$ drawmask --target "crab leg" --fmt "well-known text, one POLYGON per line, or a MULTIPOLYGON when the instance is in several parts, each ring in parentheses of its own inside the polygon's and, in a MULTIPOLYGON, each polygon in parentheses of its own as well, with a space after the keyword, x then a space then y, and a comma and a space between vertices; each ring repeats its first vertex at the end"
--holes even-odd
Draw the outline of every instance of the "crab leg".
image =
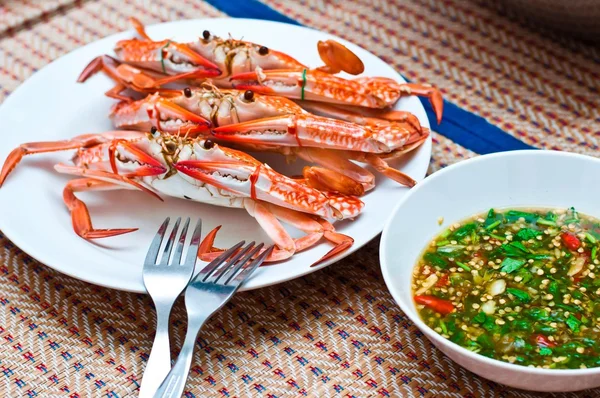
POLYGON ((429 84, 407 83, 399 83, 393 79, 381 77, 362 77, 353 80, 366 87, 373 93, 386 101, 390 105, 396 102, 400 97, 414 95, 428 98, 436 115, 438 124, 441 122, 443 110, 443 98, 440 91, 436 88, 429 84))
POLYGON ((375 135, 376 130, 369 126, 364 126, 339 120, 317 116, 306 113, 300 113, 260 119, 213 128, 213 135, 218 138, 227 141, 256 144, 264 144, 300 147, 325 147, 333 149, 351 149, 359 151, 381 153, 390 152, 392 148, 379 141, 375 135))
POLYGON ((137 231, 139 228, 113 229, 95 229, 92 224, 88 209, 84 202, 77 198, 74 193, 86 191, 99 191, 123 189, 128 189, 120 185, 105 181, 98 180, 91 178, 83 178, 69 181, 65 187, 63 193, 63 199, 71 214, 73 229, 79 236, 85 239, 95 239, 115 236, 131 232, 137 231))
POLYGON ((416 185, 416 181, 412 178, 406 174, 401 172, 398 170, 389 166, 386 162, 377 155, 373 154, 358 153, 352 157, 356 160, 361 161, 367 163, 375 168, 379 172, 391 179, 405 186, 412 187, 416 185))
POLYGON ((347 107, 320 102, 308 101, 297 101, 300 106, 307 111, 317 115, 334 118, 362 125, 376 125, 385 121, 406 123, 416 131, 422 132, 422 127, 417 117, 412 113, 405 111, 391 110, 383 111, 376 109, 353 107, 347 107))
POLYGON ((73 228, 77 235, 85 239, 95 239, 115 236, 135 231, 138 228, 118 229, 94 229, 92 225, 91 219, 86 205, 74 195, 74 193, 89 190, 137 189, 150 194, 162 201, 162 199, 154 192, 137 182, 127 177, 101 170, 88 169, 61 164, 56 164, 55 169, 61 173, 87 177, 71 181, 67 184, 63 192, 63 199, 71 213, 73 228))
MULTIPOLYGON (((349 248, 354 242, 352 238, 336 232, 330 223, 321 219, 316 220, 309 216, 300 212, 259 201, 247 200, 245 204, 245 208, 251 216, 255 218, 261 227, 274 242, 277 247, 267 258, 266 262, 275 262, 284 260, 299 252, 315 245, 324 237, 337 245, 327 253, 313 265, 320 263, 349 248), (307 235, 293 240, 282 226, 280 220, 307 233, 307 235)), ((203 261, 210 261, 222 253, 221 249, 214 249, 213 245, 219 226, 207 235, 203 241, 198 254, 203 261)))
POLYGON ((337 245, 320 259, 311 266, 314 266, 348 249, 353 244, 354 240, 350 237, 336 232, 332 224, 323 219, 316 219, 304 214, 288 209, 274 206, 270 204, 265 204, 268 210, 279 219, 309 234, 299 239, 295 240, 296 246, 296 253, 314 245, 323 237, 337 245))
POLYGON ((116 86, 104 93, 109 97, 126 101, 133 101, 132 97, 120 94, 126 89, 129 88, 137 92, 148 93, 160 91, 162 86, 176 81, 193 78, 213 77, 215 73, 201 69, 190 71, 168 76, 162 75, 156 72, 142 70, 133 66, 122 63, 118 60, 108 55, 103 55, 95 58, 86 66, 77 79, 78 84, 84 82, 98 72, 103 71, 112 79, 116 82, 116 86))
POLYGON ((304 147, 297 151, 297 155, 304 160, 316 163, 326 168, 311 168, 304 173, 305 178, 312 180, 311 184, 328 183, 329 190, 337 191, 343 193, 351 194, 348 190, 352 185, 339 186, 343 181, 338 179, 336 184, 332 184, 330 181, 335 179, 337 173, 344 175, 361 184, 364 192, 375 188, 375 177, 371 172, 348 160, 348 158, 343 156, 344 152, 337 151, 320 148, 312 148, 304 147), (336 174, 329 173, 331 171, 336 174))
POLYGON ((145 40, 149 41, 153 41, 152 40, 147 34, 145 30, 145 26, 143 25, 141 21, 134 17, 129 17, 128 20, 129 23, 132 24, 137 33, 145 40))
POLYGON ((288 98, 370 108, 387 108, 392 106, 403 96, 414 95, 427 97, 432 105, 439 124, 443 111, 443 99, 439 90, 429 84, 399 83, 392 79, 381 77, 364 77, 353 79, 346 79, 317 70, 297 69, 259 70, 235 74, 230 77, 234 88, 252 90, 259 93, 271 95, 280 95, 288 98))
POLYGON ((22 144, 11 152, 7 157, 0 172, 0 188, 7 177, 21 160, 24 156, 32 154, 52 152, 91 147, 100 144, 108 142, 113 139, 118 139, 137 138, 141 134, 137 132, 116 131, 100 134, 86 134, 75 137, 69 140, 42 142, 35 142, 22 144))

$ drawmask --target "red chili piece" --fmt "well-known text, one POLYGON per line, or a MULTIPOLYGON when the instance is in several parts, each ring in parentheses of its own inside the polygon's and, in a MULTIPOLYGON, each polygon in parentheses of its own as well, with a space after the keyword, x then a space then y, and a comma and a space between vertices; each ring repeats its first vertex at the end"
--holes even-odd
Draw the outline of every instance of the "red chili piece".
POLYGON ((444 287, 448 285, 449 283, 449 276, 448 274, 444 274, 438 281, 436 284, 436 287, 444 287))
POLYGON ((416 303, 424 305, 441 314, 446 315, 454 311, 454 306, 450 301, 438 298, 438 297, 427 295, 422 296, 415 296, 414 299, 416 303))
POLYGON ((563 243, 569 250, 576 251, 581 245, 581 243, 578 237, 571 233, 567 232, 562 232, 561 237, 563 243))
POLYGON ((553 342, 549 340, 546 336, 539 334, 533 336, 533 338, 535 342, 538 346, 552 348, 552 347, 556 347, 556 343, 553 342))

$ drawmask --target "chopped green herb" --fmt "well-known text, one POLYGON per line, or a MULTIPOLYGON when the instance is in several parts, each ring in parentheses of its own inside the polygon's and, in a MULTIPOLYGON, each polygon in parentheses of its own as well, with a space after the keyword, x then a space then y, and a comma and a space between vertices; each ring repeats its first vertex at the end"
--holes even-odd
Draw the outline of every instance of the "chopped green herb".
POLYGON ((469 272, 471 272, 471 268, 465 264, 461 262, 457 261, 456 260, 456 264, 463 269, 469 272))
POLYGON ((591 254, 591 259, 594 260, 596 259, 597 253, 597 248, 595 245, 592 249, 591 254))
POLYGON ((483 324, 487 318, 486 314, 484 312, 480 312, 471 320, 476 323, 483 324))
POLYGON ((547 347, 541 347, 539 353, 543 356, 549 356, 553 353, 551 349, 547 347))
POLYGON ((556 214, 551 211, 549 211, 544 218, 549 221, 556 222, 557 218, 558 218, 556 214))
POLYGON ((436 244, 436 246, 444 246, 450 244, 450 241, 446 240, 442 240, 444 241, 438 241, 436 244))
POLYGON ((556 303, 555 306, 561 309, 571 312, 577 312, 578 310, 578 308, 574 306, 567 305, 562 303, 556 303))
POLYGON ((507 220, 507 221, 512 222, 511 223, 518 220, 519 218, 523 218, 526 222, 530 223, 534 221, 539 217, 538 215, 533 213, 513 210, 511 210, 504 214, 507 220))
POLYGON ((528 303, 531 299, 531 298, 527 292, 518 289, 512 288, 507 288, 506 291, 514 296, 520 301, 524 303, 528 303))
POLYGON ((526 262, 525 260, 516 259, 508 257, 502 261, 501 266, 501 272, 503 272, 510 273, 515 271, 522 267, 526 262))
POLYGON ((528 259, 539 260, 544 260, 551 259, 555 256, 548 254, 529 254, 525 257, 528 259))
POLYGON ((595 244, 597 241, 597 239, 591 234, 589 232, 585 232, 585 236, 588 241, 593 244, 595 244))
POLYGON ((567 326, 574 332, 576 333, 579 332, 579 328, 582 322, 572 315, 569 315, 569 316, 566 321, 567 326))
POLYGON ((450 244, 437 248, 437 253, 441 253, 445 255, 451 254, 454 255, 460 253, 467 246, 461 245, 455 245, 450 244))
POLYGON ((440 320, 440 328, 441 328, 443 333, 447 335, 448 335, 448 331, 446 325, 443 320, 440 320))
POLYGON ((572 217, 575 219, 579 220, 579 216, 577 211, 576 211, 574 207, 572 207, 570 208, 572 215, 572 217))
POLYGON ((542 234, 542 232, 540 231, 529 228, 521 228, 515 235, 515 239, 519 240, 520 241, 525 241, 536 238, 538 236, 542 234))
POLYGON ((557 225, 556 222, 547 220, 542 218, 540 218, 537 220, 537 224, 549 226, 555 226, 557 225))
POLYGON ((499 220, 497 220, 484 228, 488 231, 492 230, 501 224, 501 221, 499 220))
POLYGON ((454 231, 451 236, 453 240, 461 240, 465 237, 470 235, 472 231, 476 229, 477 228, 477 224, 473 223, 469 223, 460 227, 454 231))
POLYGON ((431 253, 425 253, 424 259, 425 261, 434 266, 435 266, 442 268, 447 268, 448 266, 448 261, 438 254, 429 252, 431 253))
POLYGON ((547 325, 538 325, 535 330, 545 335, 552 335, 557 332, 557 329, 551 326, 547 325))

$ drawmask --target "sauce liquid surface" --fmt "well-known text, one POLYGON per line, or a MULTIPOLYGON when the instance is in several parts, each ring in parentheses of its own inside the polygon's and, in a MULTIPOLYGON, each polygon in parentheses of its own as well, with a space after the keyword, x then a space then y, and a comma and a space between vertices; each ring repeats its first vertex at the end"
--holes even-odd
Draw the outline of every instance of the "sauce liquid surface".
POLYGON ((492 210, 451 226, 427 246, 414 270, 412 288, 416 307, 424 322, 442 336, 472 351, 488 357, 520 365, 544 368, 574 369, 600 366, 600 276, 595 276, 600 270, 600 221, 571 209, 532 209, 492 210))

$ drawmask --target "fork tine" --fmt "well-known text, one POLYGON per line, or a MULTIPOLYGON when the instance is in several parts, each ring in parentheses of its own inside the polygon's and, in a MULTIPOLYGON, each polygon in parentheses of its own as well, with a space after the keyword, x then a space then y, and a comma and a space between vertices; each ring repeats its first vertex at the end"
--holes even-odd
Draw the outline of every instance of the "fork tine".
POLYGON ((227 263, 221 267, 213 274, 213 279, 209 282, 217 283, 226 272, 231 269, 234 268, 240 258, 250 251, 254 247, 255 241, 249 243, 246 247, 239 251, 229 259, 227 263))
POLYGON ((246 267, 233 279, 233 283, 237 285, 241 284, 241 283, 245 282, 248 277, 251 276, 255 269, 262 264, 268 255, 270 255, 274 248, 274 246, 270 246, 250 264, 246 267))
POLYGON ((253 250, 250 252, 243 258, 237 262, 236 266, 230 269, 227 273, 226 280, 222 284, 227 285, 243 266, 247 264, 248 260, 252 259, 263 247, 265 243, 260 243, 259 245, 255 246, 253 250))
POLYGON ((151 244, 145 259, 145 264, 156 264, 157 259, 159 250, 167 228, 170 221, 170 217, 167 217, 159 228, 151 244))
POLYGON ((195 265, 198 253, 198 249, 200 244, 201 238, 202 221, 203 220, 199 219, 194 230, 187 253, 184 263, 185 266, 189 267, 195 265))
POLYGON ((182 229, 173 257, 171 264, 178 265, 180 265, 184 246, 185 244, 187 231, 189 226, 190 220, 190 218, 188 217, 182 229))
POLYGON ((162 265, 168 265, 168 262, 177 233, 181 219, 179 216, 168 239, 160 262, 159 264, 162 265))
POLYGON ((194 281, 199 280, 203 282, 211 275, 214 270, 226 260, 237 250, 243 245, 244 245, 245 241, 241 241, 229 249, 212 261, 200 271, 200 272, 194 279, 194 281))

